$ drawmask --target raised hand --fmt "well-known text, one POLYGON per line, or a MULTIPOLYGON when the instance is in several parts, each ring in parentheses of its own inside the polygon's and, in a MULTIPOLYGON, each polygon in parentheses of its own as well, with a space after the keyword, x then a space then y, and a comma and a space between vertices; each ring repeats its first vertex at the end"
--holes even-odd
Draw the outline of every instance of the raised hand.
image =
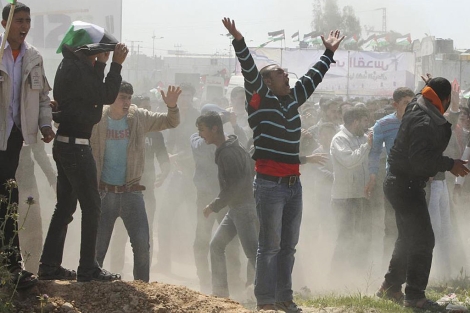
POLYGON ((237 29, 235 25, 235 21, 225 17, 222 20, 223 23, 225 27, 228 31, 237 41, 242 39, 243 37, 239 31, 237 29))
POLYGON ((455 112, 456 112, 459 110, 460 100, 460 86, 458 82, 457 81, 453 81, 451 85, 452 85, 451 98, 451 110, 455 112))
POLYGON ((432 75, 430 73, 426 73, 426 75, 421 75, 422 80, 424 81, 427 86, 428 82, 432 79, 432 75))
POLYGON ((166 95, 165 94, 163 90, 160 91, 163 100, 168 107, 172 108, 177 106, 177 102, 178 98, 182 91, 181 90, 179 87, 172 86, 168 86, 168 89, 166 95))
POLYGON ((327 39, 326 40, 322 34, 321 38, 326 49, 328 49, 334 52, 336 51, 339 46, 341 42, 345 37, 346 36, 342 36, 340 39, 340 31, 338 30, 334 30, 336 31, 330 31, 329 35, 327 39))
POLYGON ((115 48, 113 55, 112 61, 118 63, 118 64, 122 64, 126 58, 128 53, 128 49, 126 45, 123 43, 118 43, 115 48))

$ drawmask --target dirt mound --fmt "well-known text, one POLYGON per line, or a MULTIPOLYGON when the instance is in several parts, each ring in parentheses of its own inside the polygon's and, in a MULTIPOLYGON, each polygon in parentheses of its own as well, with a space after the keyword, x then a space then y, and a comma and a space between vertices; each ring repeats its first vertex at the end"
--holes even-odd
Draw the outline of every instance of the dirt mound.
POLYGON ((15 305, 17 312, 29 313, 36 312, 44 313, 48 312, 91 313, 134 313, 157 312, 161 313, 206 312, 250 312, 238 303, 232 300, 208 296, 184 287, 154 282, 149 284, 141 282, 126 282, 122 281, 108 282, 91 282, 87 283, 52 281, 41 281, 33 288, 19 293, 15 300, 15 305))

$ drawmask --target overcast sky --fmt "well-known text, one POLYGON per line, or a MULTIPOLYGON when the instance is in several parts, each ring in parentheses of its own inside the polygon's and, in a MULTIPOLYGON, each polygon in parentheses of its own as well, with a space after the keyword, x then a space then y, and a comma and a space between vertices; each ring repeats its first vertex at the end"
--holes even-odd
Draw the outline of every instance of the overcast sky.
MULTIPOLYGON (((133 45, 140 45, 141 52, 151 56, 153 52, 153 43, 152 36, 155 35, 155 55, 165 55, 167 50, 183 50, 194 53, 227 53, 230 40, 220 34, 226 33, 221 21, 222 17, 227 16, 236 20, 237 26, 251 46, 258 46, 267 40, 267 32, 285 29, 287 47, 295 47, 295 43, 290 40, 290 36, 297 31, 302 35, 311 31, 312 7, 313 0, 293 0, 289 1, 269 0, 232 0, 228 1, 214 0, 143 0, 137 1, 123 0, 123 15, 122 40, 130 44, 130 40, 137 41, 133 45)), ((387 30, 393 30, 404 34, 410 32, 413 39, 420 39, 427 34, 442 38, 453 38, 455 48, 470 48, 470 29, 468 21, 468 0, 450 0, 444 1, 426 0, 338 0, 340 8, 347 5, 353 6, 362 26, 366 25, 371 26, 378 30, 382 29, 382 10, 374 10, 385 6, 387 10, 387 30)), ((269 45, 275 47, 280 43, 273 43, 269 45)))

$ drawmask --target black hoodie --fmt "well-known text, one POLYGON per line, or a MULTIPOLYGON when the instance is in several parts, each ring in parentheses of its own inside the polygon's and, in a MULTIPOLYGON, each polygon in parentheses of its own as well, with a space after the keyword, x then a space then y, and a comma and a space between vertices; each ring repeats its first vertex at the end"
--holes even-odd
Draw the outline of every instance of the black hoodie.
POLYGON ((53 118, 55 122, 59 123, 57 134, 72 137, 89 139, 94 125, 100 121, 104 104, 113 104, 119 92, 121 81, 121 71, 122 67, 119 63, 112 62, 108 73, 104 82, 104 71, 106 64, 98 61, 93 64, 84 54, 79 52, 75 53, 65 47, 62 52, 64 57, 57 70, 55 78, 53 92, 54 98, 58 103, 58 112, 53 114, 53 118))
POLYGON ((254 164, 249 154, 244 148, 240 146, 237 136, 231 134, 226 141, 215 151, 215 161, 218 167, 218 175, 220 190, 218 197, 211 203, 211 211, 218 212, 223 208, 228 205, 230 209, 247 205, 254 205, 253 185, 254 169, 254 164))

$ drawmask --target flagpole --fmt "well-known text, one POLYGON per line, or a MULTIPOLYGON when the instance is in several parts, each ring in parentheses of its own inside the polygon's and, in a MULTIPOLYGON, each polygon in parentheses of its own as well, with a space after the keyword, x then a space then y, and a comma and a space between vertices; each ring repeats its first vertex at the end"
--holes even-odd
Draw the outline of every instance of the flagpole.
POLYGON ((0 63, 2 60, 6 43, 10 29, 13 16, 16 5, 16 1, 14 1, 11 5, 9 14, 5 30, 4 35, 0 49, 0 63))
POLYGON ((349 81, 350 67, 350 63, 349 65, 350 59, 350 50, 348 50, 347 65, 347 100, 349 100, 349 81))
POLYGON ((285 39, 285 38, 281 40, 281 62, 280 62, 281 64, 280 65, 282 69, 283 58, 282 55, 283 57, 283 42, 285 39))

